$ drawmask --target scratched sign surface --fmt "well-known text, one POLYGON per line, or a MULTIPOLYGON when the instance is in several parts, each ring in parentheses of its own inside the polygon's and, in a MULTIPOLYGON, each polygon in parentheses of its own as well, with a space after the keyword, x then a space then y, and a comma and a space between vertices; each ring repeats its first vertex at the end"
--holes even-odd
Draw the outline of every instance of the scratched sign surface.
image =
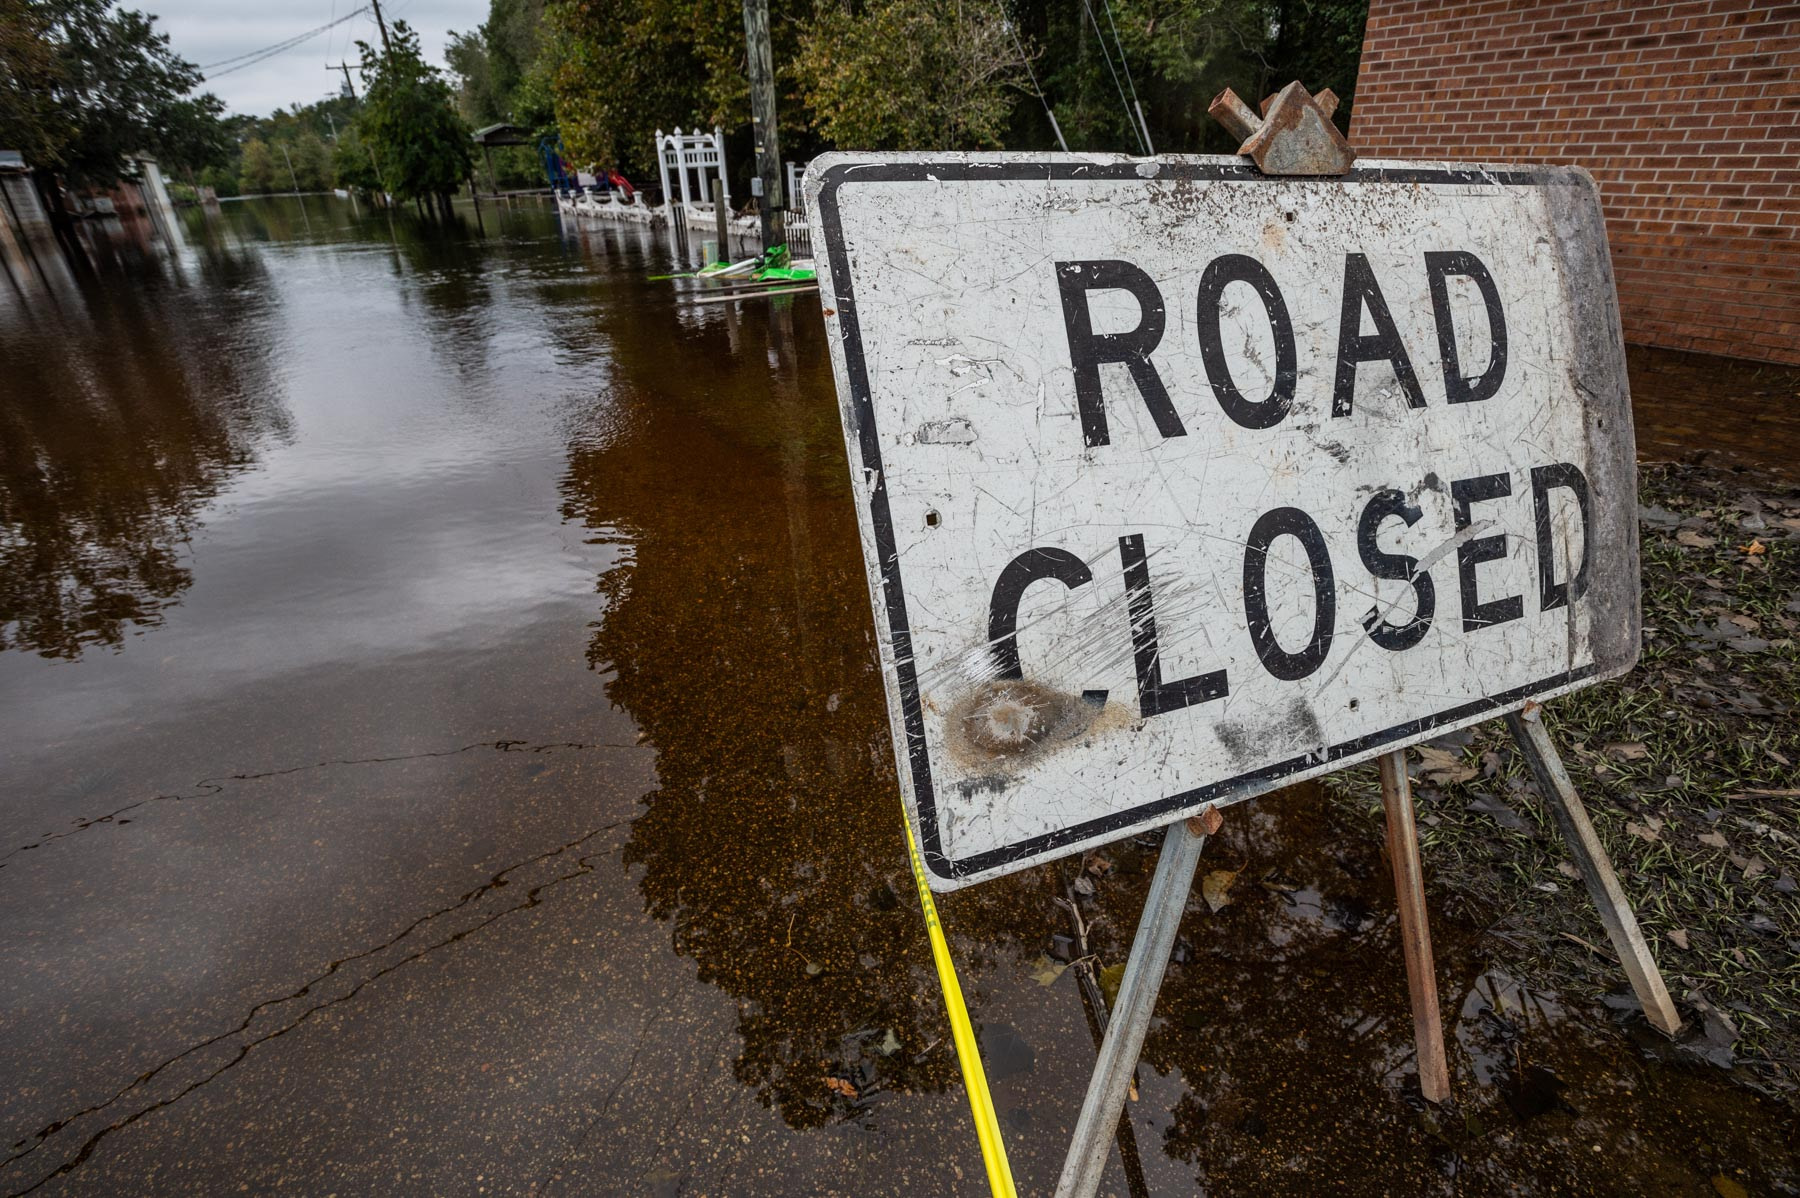
POLYGON ((1633 439, 1614 287, 1595 187, 1580 170, 1365 162, 1347 179, 1268 179, 1236 157, 1145 160, 1035 155, 892 157, 832 154, 814 162, 807 185, 822 241, 820 271, 903 792, 935 886, 947 890, 1349 764, 1631 668, 1639 642, 1633 439))

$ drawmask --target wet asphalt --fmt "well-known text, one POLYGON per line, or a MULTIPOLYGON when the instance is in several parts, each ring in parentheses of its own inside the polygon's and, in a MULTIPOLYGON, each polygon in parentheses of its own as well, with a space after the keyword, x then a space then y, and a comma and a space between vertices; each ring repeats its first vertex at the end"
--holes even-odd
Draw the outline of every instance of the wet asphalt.
MULTIPOLYGON (((981 1194, 984 1179, 903 854, 890 747, 818 302, 813 296, 691 309, 662 281, 679 254, 648 229, 565 226, 545 207, 490 208, 448 231, 315 196, 188 212, 176 252, 120 240, 92 279, 49 270, 0 292, 0 1121, 0 1194, 981 1194)), ((1392 898, 1379 854, 1302 789, 1235 812, 1207 857, 1242 872, 1238 902, 1216 914, 1192 904, 1130 1111, 1138 1162, 1112 1161, 1103 1193, 1716 1193, 1719 1175, 1766 1193, 1800 1186, 1792 1107, 1748 1092, 1723 1075, 1646 1056, 1604 1016, 1520 986, 1470 913, 1433 910, 1458 1108, 1432 1113, 1417 1098, 1392 898)), ((1071 862, 962 892, 942 902, 1022 1193, 1049 1192, 1095 1049, 1074 973, 1055 971, 1071 862)), ((1121 961, 1156 852, 1153 837, 1111 848, 1087 911, 1103 961, 1121 961)), ((1664 407, 1656 418, 1676 441, 1695 415, 1664 407)))

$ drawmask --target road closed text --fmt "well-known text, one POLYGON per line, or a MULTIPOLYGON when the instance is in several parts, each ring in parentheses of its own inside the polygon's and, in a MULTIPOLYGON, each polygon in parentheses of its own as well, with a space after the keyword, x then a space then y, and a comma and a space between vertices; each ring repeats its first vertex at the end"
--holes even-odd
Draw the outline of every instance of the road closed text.
POLYGON ((1236 158, 1142 162, 1098 157, 831 156, 814 170, 825 300, 898 766, 933 885, 949 889, 1373 756, 1627 670, 1638 649, 1634 446, 1604 225, 1592 180, 1568 168, 1470 169, 1375 163, 1341 179, 1257 179, 1236 158))
MULTIPOLYGON (((1436 621, 1447 618, 1464 634, 1520 619, 1528 608, 1545 613, 1580 600, 1588 581, 1590 493, 1587 478, 1575 463, 1553 462, 1531 466, 1520 479, 1505 471, 1444 480, 1430 473, 1405 490, 1390 486, 1356 499, 1353 542, 1333 546, 1315 516, 1301 505, 1272 506, 1220 539, 1240 545, 1242 630, 1263 670, 1283 682, 1306 680, 1324 665, 1338 635, 1339 576, 1360 570, 1365 580, 1400 581, 1411 589, 1404 601, 1371 605, 1357 620, 1373 644, 1396 654, 1418 646, 1436 621), (1534 533, 1535 587, 1513 590, 1482 567, 1508 558, 1507 540, 1494 515, 1504 503, 1528 504, 1534 533), (1454 521, 1428 561, 1383 546, 1390 523, 1413 529, 1424 517, 1415 496, 1427 488, 1449 495, 1454 521), (1285 643, 1271 625, 1270 588, 1304 586, 1310 593, 1312 625, 1304 639, 1285 643), (1270 554, 1280 539, 1290 537, 1305 558, 1305 574, 1271 575, 1270 554), (1432 568, 1444 558, 1442 569, 1453 581, 1446 613, 1432 568), (1552 520, 1559 507, 1575 519, 1552 520)), ((1141 403, 1162 438, 1186 437, 1195 418, 1177 411, 1155 357, 1168 329, 1166 300, 1152 276, 1131 262, 1114 259, 1054 263, 1083 440, 1089 449, 1110 444, 1109 403, 1141 403), (1089 298, 1097 291, 1126 291, 1138 304, 1138 321, 1126 331, 1095 333, 1089 298), (1126 385, 1109 393, 1099 367, 1120 364, 1126 385)), ((1206 265, 1194 298, 1200 363, 1221 417, 1249 430, 1273 429, 1289 417, 1302 376, 1292 318, 1270 269, 1250 256, 1228 253, 1206 265), (1265 393, 1249 395, 1233 375, 1224 347, 1223 310, 1230 283, 1245 284, 1266 324, 1275 362, 1265 393)), ((1500 392, 1509 359, 1505 306, 1487 266, 1472 252, 1456 250, 1423 254, 1421 263, 1437 337, 1427 351, 1440 367, 1446 404, 1485 402, 1500 392), (1454 274, 1474 283, 1482 303, 1487 344, 1478 374, 1464 373, 1447 283, 1454 274)), ((1382 363, 1409 410, 1428 406, 1411 348, 1406 345, 1367 255, 1346 253, 1333 369, 1309 374, 1331 379, 1330 419, 1356 419, 1358 367, 1382 363)), ((1223 667, 1173 679, 1163 675, 1159 618, 1150 568, 1154 531, 1118 536, 1118 564, 1128 597, 1121 633, 1131 638, 1139 710, 1145 719, 1230 695, 1232 679, 1223 667)), ((987 613, 987 638, 998 678, 1026 678, 1017 644, 1018 611, 1027 586, 1042 580, 1077 589, 1095 581, 1089 558, 1061 545, 1038 544, 1013 557, 996 579, 987 613)), ((1161 570, 1180 569, 1164 555, 1161 570)))

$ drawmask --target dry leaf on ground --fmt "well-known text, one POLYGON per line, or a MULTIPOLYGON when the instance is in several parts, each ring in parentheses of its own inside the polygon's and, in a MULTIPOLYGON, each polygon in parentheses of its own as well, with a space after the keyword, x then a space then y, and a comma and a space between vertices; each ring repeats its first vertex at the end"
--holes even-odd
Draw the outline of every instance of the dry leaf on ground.
POLYGON ((1230 903, 1229 891, 1238 874, 1236 870, 1214 870, 1205 876, 1202 887, 1202 895, 1210 910, 1216 913, 1230 903))

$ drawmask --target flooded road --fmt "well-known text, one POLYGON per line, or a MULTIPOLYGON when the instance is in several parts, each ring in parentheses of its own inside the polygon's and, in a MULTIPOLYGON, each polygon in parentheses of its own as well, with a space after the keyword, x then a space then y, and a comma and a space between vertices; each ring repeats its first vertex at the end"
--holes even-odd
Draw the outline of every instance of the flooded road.
MULTIPOLYGON (((520 208, 446 231, 320 199, 278 199, 187 213, 186 244, 85 282, 0 295, 0 725, 0 1193, 774 1194, 981 1194, 986 1186, 905 861, 881 687, 817 298, 684 309, 667 282, 670 252, 648 231, 563 227, 548 209, 520 208)), ((1202 867, 1240 870, 1236 902, 1213 914, 1195 896, 1129 1111, 1138 1159, 1113 1161, 1102 1193, 1196 1193, 1775 1193, 1800 1188, 1792 1109, 1709 1070, 1647 1057, 1603 1015, 1518 986, 1480 912, 1433 910, 1458 1107, 1437 1113, 1418 1100, 1393 898, 1379 850, 1305 789, 1233 810, 1202 867)), ((1059 969, 1073 861, 950 895, 943 904, 1022 1194, 1052 1189, 1096 1043, 1072 972, 1059 969)), ((1156 853, 1148 839, 1109 848, 1082 903, 1103 965, 1121 962, 1156 853)))

